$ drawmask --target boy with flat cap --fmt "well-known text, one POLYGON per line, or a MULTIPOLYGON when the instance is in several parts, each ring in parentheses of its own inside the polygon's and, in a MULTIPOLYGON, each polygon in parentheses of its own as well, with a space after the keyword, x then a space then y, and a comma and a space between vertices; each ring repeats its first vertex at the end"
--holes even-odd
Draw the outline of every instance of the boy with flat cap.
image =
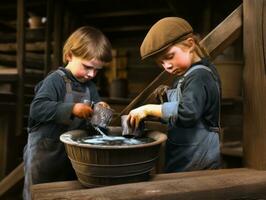
POLYGON ((218 134, 220 127, 220 105, 221 95, 220 78, 213 64, 208 61, 208 53, 199 43, 190 25, 186 20, 176 17, 168 17, 160 20, 154 24, 145 37, 140 49, 142 59, 151 58, 155 60, 158 65, 162 67, 170 74, 177 76, 171 88, 167 87, 162 87, 158 88, 157 92, 165 92, 165 101, 160 104, 149 104, 141 106, 130 111, 128 118, 128 123, 134 128, 138 127, 140 121, 149 116, 153 116, 161 118, 168 126, 168 139, 166 143, 166 151, 165 172, 177 172, 220 168, 220 159, 219 138, 218 134))

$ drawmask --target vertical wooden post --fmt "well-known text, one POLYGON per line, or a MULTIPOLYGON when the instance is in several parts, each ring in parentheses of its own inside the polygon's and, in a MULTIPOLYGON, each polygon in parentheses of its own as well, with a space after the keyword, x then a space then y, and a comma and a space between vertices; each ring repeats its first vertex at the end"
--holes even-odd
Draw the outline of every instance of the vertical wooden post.
POLYGON ((20 135, 23 131, 23 125, 24 105, 24 79, 25 71, 24 67, 25 53, 25 24, 24 26, 25 18, 25 9, 24 0, 17 0, 17 51, 17 61, 16 61, 18 73, 18 80, 17 85, 18 83, 17 92, 17 105, 16 112, 17 110, 16 123, 16 135, 20 135))
POLYGON ((265 37, 266 33, 266 3, 264 0, 263 7, 263 11, 262 16, 263 22, 262 27, 263 25, 263 40, 264 44, 263 45, 264 57, 264 61, 265 75, 266 73, 266 35, 265 37))
POLYGON ((265 105, 266 99, 266 86, 265 61, 264 54, 266 50, 263 41, 266 41, 266 27, 265 10, 266 0, 243 0, 243 25, 244 59, 245 64, 243 77, 244 85, 244 105, 243 134, 244 160, 245 166, 257 169, 266 170, 266 109, 265 105))
POLYGON ((7 156, 8 138, 8 126, 9 122, 8 119, 9 119, 8 115, 4 114, 1 114, 0 119, 1 123, 0 124, 0 167, 0 179, 1 179, 5 176, 7 164, 7 156))
POLYGON ((64 17, 64 26, 63 36, 62 38, 64 42, 66 39, 67 39, 71 32, 71 17, 72 17, 70 12, 68 7, 67 9, 66 7, 64 17))
POLYGON ((45 37, 45 62, 44 75, 46 75, 51 69, 51 61, 52 39, 51 35, 52 31, 53 17, 53 4, 52 6, 53 0, 47 0, 47 7, 46 5, 47 10, 46 13, 47 17, 45 37))
POLYGON ((54 45, 53 49, 54 61, 54 66, 55 68, 59 67, 62 63, 62 42, 63 24, 63 16, 64 12, 63 5, 63 1, 61 0, 55 0, 55 5, 54 12, 55 10, 54 23, 54 45))

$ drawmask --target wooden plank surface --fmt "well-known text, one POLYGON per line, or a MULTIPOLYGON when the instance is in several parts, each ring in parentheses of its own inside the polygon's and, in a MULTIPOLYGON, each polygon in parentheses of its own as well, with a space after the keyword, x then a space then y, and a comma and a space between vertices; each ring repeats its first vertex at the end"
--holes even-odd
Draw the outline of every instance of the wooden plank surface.
MULTIPOLYGON (((45 43, 43 42, 30 42, 32 43, 27 43, 25 47, 26 51, 42 51, 42 53, 45 49, 45 43)), ((13 52, 17 51, 17 44, 15 43, 3 43, 5 44, 0 44, 0 51, 3 52, 13 52)))
POLYGON ((0 66, 0 82, 8 82, 17 81, 18 77, 18 70, 15 68, 10 68, 2 66, 0 66))
POLYGON ((34 198, 35 195, 39 195, 40 193, 57 192, 70 191, 74 190, 85 189, 84 185, 83 187, 77 180, 75 181, 65 181, 61 182, 47 183, 33 185, 31 188, 32 197, 34 198))
POLYGON ((185 199, 194 200, 202 199, 206 200, 213 199, 217 200, 232 199, 240 199, 245 197, 247 199, 264 199, 266 196, 266 171, 260 171, 249 169, 235 169, 225 170, 209 170, 207 171, 166 174, 165 179, 162 179, 145 182, 118 185, 87 189, 82 189, 63 191, 56 191, 58 192, 51 191, 35 193, 33 197, 34 200, 73 199, 82 199, 87 200, 91 199, 120 200, 131 200, 162 199, 166 200, 175 199, 185 199))
MULTIPOLYGON (((238 169, 232 169, 214 170, 196 171, 192 172, 180 173, 157 174, 153 175, 150 180, 151 182, 158 181, 169 180, 173 180, 183 178, 197 177, 210 176, 215 176, 219 174, 231 174, 236 171, 240 172, 244 172, 249 170, 245 168, 240 168, 238 169)), ((77 181, 69 181, 55 182, 39 184, 33 185, 31 188, 32 193, 32 197, 35 197, 40 195, 40 193, 51 193, 67 191, 71 191, 83 189, 89 189, 86 187, 82 186, 80 182, 76 180, 77 181)), ((93 188, 93 186, 90 187, 93 188)))
POLYGON ((221 153, 224 155, 238 157, 243 157, 243 150, 242 143, 239 141, 235 141, 237 142, 229 142, 223 143, 221 149, 221 153))

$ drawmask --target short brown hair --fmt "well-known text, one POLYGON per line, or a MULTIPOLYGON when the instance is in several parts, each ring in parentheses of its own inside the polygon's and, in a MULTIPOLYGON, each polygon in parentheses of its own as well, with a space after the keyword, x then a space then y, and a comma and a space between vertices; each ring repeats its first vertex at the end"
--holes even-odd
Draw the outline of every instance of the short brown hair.
POLYGON ((67 63, 66 56, 70 53, 77 57, 84 59, 90 60, 90 59, 94 58, 104 62, 110 62, 112 59, 112 54, 110 41, 108 39, 101 31, 93 27, 88 26, 84 26, 77 29, 77 30, 72 33, 66 41, 63 48, 63 61, 65 64, 67 63))

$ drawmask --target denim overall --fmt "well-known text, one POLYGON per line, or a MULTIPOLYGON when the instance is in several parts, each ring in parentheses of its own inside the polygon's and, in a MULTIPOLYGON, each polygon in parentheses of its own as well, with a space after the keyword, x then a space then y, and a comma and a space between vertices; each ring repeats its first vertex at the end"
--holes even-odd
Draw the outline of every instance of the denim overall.
MULTIPOLYGON (((220 154, 219 137, 218 133, 219 131, 219 127, 208 127, 204 124, 202 118, 195 126, 186 128, 182 127, 174 126, 169 127, 168 134, 168 139, 166 143, 165 168, 165 172, 177 172, 219 168, 220 164, 220 154)), ((167 91, 167 95, 168 101, 175 101, 179 102, 182 97, 181 85, 185 77, 193 71, 199 69, 203 69, 209 71, 212 75, 216 83, 218 91, 220 92, 218 81, 212 71, 207 67, 203 65, 198 65, 189 69, 178 82, 177 87, 173 89, 167 91)), ((220 124, 220 118, 219 121, 220 124)))
MULTIPOLYGON (((60 135, 64 132, 80 128, 86 121, 75 117, 72 121, 71 118, 65 125, 52 123, 42 125, 34 130, 30 130, 28 137, 28 142, 24 149, 24 168, 25 174, 23 194, 23 198, 26 200, 31 200, 30 186, 34 184, 49 182, 71 180, 76 179, 75 173, 73 169, 65 151, 64 145, 59 139, 60 135)), ((71 81, 62 70, 58 69, 55 73, 59 73, 64 80, 66 85, 66 94, 64 98, 65 103, 73 103, 83 102, 85 99, 91 101, 91 97, 89 88, 86 88, 86 92, 84 93, 72 90, 71 81)))

